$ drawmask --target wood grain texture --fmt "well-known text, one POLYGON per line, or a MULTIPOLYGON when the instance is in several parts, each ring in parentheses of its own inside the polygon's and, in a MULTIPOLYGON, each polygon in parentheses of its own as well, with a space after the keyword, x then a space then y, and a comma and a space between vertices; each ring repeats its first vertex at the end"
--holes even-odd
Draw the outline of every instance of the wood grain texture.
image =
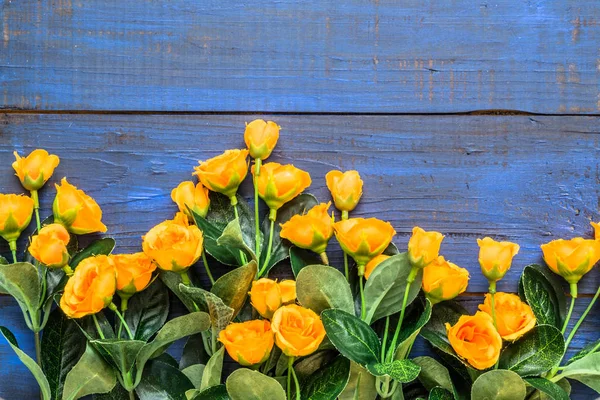
POLYGON ((2 1, 0 7, 2 35, 0 46, 0 108, 36 110, 102 110, 310 112, 450 112, 489 109, 509 109, 541 113, 599 113, 599 88, 600 3, 593 1, 481 1, 459 0, 454 2, 375 0, 349 0, 342 5, 336 0, 196 1, 173 0, 168 2, 96 0, 26 1, 2 1))

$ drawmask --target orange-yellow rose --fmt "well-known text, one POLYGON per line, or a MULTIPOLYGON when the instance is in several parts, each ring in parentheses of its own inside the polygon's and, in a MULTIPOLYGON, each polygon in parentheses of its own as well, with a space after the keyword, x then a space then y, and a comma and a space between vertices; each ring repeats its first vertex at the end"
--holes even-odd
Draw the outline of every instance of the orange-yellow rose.
MULTIPOLYGON (((189 226, 179 219, 167 220, 155 226, 143 237, 142 247, 145 254, 157 263, 159 268, 166 271, 171 271, 179 273, 183 273, 192 265, 197 262, 201 255, 203 250, 203 235, 199 228, 195 225, 189 226)), ((185 217, 185 222, 187 222, 187 217, 185 217)))
POLYGON ((509 269, 510 269, 513 257, 518 253, 520 246, 515 243, 504 241, 499 242, 487 237, 483 239, 477 239, 477 242, 480 248, 479 257, 479 261, 482 273, 489 281, 494 282, 502 279, 509 269))
POLYGON ((16 246, 15 242, 18 238, 23 230, 29 225, 33 213, 34 203, 30 197, 22 195, 10 194, 0 194, 0 234, 5 240, 9 242, 11 249, 16 251, 16 246))
POLYGON ((311 184, 311 179, 308 173, 291 165, 282 165, 278 163, 271 162, 263 165, 260 171, 260 175, 255 177, 259 195, 265 202, 271 211, 270 217, 274 220, 275 216, 273 210, 277 210, 285 204, 297 196, 311 184))
POLYGON ((68 264, 70 256, 67 247, 70 240, 70 236, 64 225, 53 223, 43 227, 37 235, 33 236, 28 250, 33 257, 48 268, 61 268, 68 264))
POLYGON ((233 204, 238 203, 235 195, 239 186, 246 177, 248 170, 248 161, 247 163, 248 149, 235 149, 231 150, 227 150, 222 154, 203 162, 199 162, 199 166, 195 167, 194 175, 198 176, 201 183, 210 190, 221 193, 229 197, 233 204))
POLYGON ((441 244, 444 237, 441 233, 434 231, 426 231, 417 226, 413 228, 411 237, 408 244, 408 257, 412 266, 416 268, 423 268, 438 257, 441 244))
POLYGON ((323 253, 326 249, 329 240, 333 234, 333 221, 328 212, 331 203, 322 203, 313 207, 304 215, 295 215, 288 221, 281 225, 280 237, 288 240, 298 247, 310 250, 318 254, 323 253))
POLYGON ((117 279, 117 291, 122 299, 126 299, 130 297, 134 294, 143 290, 148 286, 152 278, 152 274, 156 268, 156 264, 153 263, 151 258, 142 252, 131 254, 116 254, 110 256, 114 263, 116 269, 117 279))
MULTIPOLYGON (((536 323, 536 319, 530 307, 520 299, 518 295, 501 292, 497 292, 494 296, 496 323, 497 331, 504 340, 510 341, 514 341, 518 339, 534 327, 536 323)), ((491 294, 487 293, 483 304, 479 305, 479 309, 493 317, 491 302, 491 294)))
POLYGON ((116 275, 114 263, 108 256, 102 255, 98 255, 85 259, 79 263, 74 273, 66 283, 63 295, 60 301, 60 306, 64 313, 70 318, 81 318, 85 316, 97 313, 110 304, 116 289, 116 275))
POLYGON ((240 323, 232 323, 219 333, 219 340, 224 346, 231 358, 243 366, 249 366, 263 363, 268 359, 274 344, 274 336, 272 331, 270 322, 267 320, 253 320, 240 323))
POLYGON ((183 181, 176 188, 172 190, 171 195, 172 200, 176 203, 180 211, 187 215, 189 218, 193 218, 188 208, 197 214, 205 218, 210 207, 209 190, 200 183, 196 185, 191 181, 183 181))
POLYGON ((63 224, 69 232, 77 234, 85 234, 97 232, 106 232, 107 228, 101 221, 102 217, 102 211, 94 199, 81 190, 67 182, 67 178, 63 178, 60 185, 56 184, 57 193, 53 205, 53 210, 55 222, 63 224))
POLYGON ((250 298, 252 306, 257 310, 259 314, 265 318, 270 319, 275 311, 283 304, 280 285, 276 281, 266 278, 262 278, 253 282, 250 293, 250 298))
POLYGON ((576 284, 581 278, 584 275, 591 270, 600 258, 600 241, 578 237, 568 240, 558 239, 542 245, 541 248, 543 252, 544 259, 549 268, 555 273, 563 277, 569 284, 576 284))
POLYGON ((279 308, 274 314, 271 323, 271 328, 275 335, 275 342, 285 355, 289 357, 299 357, 308 355, 312 353, 319 347, 325 336, 325 329, 319 316, 312 310, 293 304, 279 308))
POLYGON ((468 285, 469 278, 469 274, 467 270, 458 266, 455 264, 445 260, 443 256, 439 256, 438 258, 427 265, 423 271, 422 288, 426 296, 433 304, 452 299, 465 291, 468 285))
POLYGON ((336 170, 332 170, 326 174, 326 183, 334 201, 335 205, 338 210, 348 212, 353 210, 357 205, 362 195, 363 183, 358 172, 353 170, 343 172, 336 170))
POLYGON ((265 121, 261 119, 256 119, 246 125, 244 136, 244 139, 252 158, 264 160, 269 157, 278 140, 280 127, 274 121, 265 121))
POLYGON ((282 303, 287 304, 295 302, 297 296, 296 293, 296 282, 293 280, 284 280, 279 282, 279 286, 281 294, 282 303))
POLYGON ((354 258, 359 268, 359 275, 363 275, 366 264, 373 258, 380 254, 387 248, 396 232, 390 223, 374 218, 351 218, 334 223, 334 230, 336 237, 344 252, 354 258))
POLYGON ((595 240, 600 240, 600 223, 591 222, 590 224, 591 224, 594 229, 594 236, 595 240))
POLYGON ((369 278, 371 274, 378 265, 382 262, 388 259, 390 256, 384 254, 380 254, 372 259, 367 263, 365 267, 365 271, 364 275, 365 279, 369 279, 369 278))
POLYGON ((479 370, 483 370, 491 367, 495 365, 499 357, 502 346, 502 339, 494 326, 492 317, 486 313, 478 311, 472 316, 462 315, 455 325, 445 324, 449 341, 454 350, 461 358, 466 360, 470 365, 479 370))
POLYGON ((58 165, 60 161, 58 156, 49 154, 46 150, 40 149, 36 149, 27 156, 21 158, 15 150, 14 155, 16 159, 12 166, 23 187, 28 190, 33 191, 40 189, 48 180, 52 175, 55 169, 58 165))

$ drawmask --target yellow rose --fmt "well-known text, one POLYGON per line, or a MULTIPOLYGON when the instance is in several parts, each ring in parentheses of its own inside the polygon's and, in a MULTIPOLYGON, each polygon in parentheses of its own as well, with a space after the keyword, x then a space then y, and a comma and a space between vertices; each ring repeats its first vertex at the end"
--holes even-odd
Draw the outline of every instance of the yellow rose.
POLYGON ((297 297, 296 292, 296 282, 293 280, 282 280, 279 284, 282 302, 284 304, 294 303, 297 297))
POLYGON ((265 121, 261 119, 256 119, 246 125, 244 136, 244 139, 252 158, 264 160, 269 157, 278 140, 280 127, 274 121, 265 121))
POLYGON ((469 274, 467 270, 445 260, 443 256, 439 256, 438 258, 427 265, 423 271, 422 288, 426 296, 433 304, 452 299, 465 291, 468 285, 469 278, 469 274))
POLYGON ((272 331, 270 322, 267 320, 253 320, 240 323, 232 323, 219 333, 219 340, 224 346, 231 358, 243 366, 250 366, 262 363, 268 359, 274 344, 274 336, 272 331))
POLYGON ((171 195, 172 200, 176 203, 180 211, 187 215, 190 218, 194 218, 193 217, 187 207, 202 217, 206 217, 210 205, 209 190, 200 183, 196 185, 191 181, 183 181, 176 188, 172 190, 171 195))
POLYGON ((336 237, 344 252, 354 258, 359 268, 359 275, 363 275, 366 264, 373 258, 380 254, 387 248, 396 232, 393 228, 390 223, 374 218, 351 218, 334 223, 334 230, 336 237))
POLYGON ((199 162, 199 166, 195 167, 194 175, 198 176, 201 183, 211 191, 218 192, 223 194, 230 198, 234 205, 237 201, 235 195, 239 186, 246 177, 248 170, 247 155, 248 157, 248 149, 234 149, 232 150, 227 150, 222 154, 203 162, 199 162))
POLYGON ((555 273, 563 277, 569 284, 576 284, 581 278, 584 275, 591 270, 600 258, 600 241, 578 237, 568 240, 558 239, 542 245, 541 248, 543 252, 544 259, 549 268, 555 273))
POLYGON ((28 250, 33 257, 48 268, 61 268, 68 264, 70 256, 67 247, 70 240, 70 236, 66 229, 63 225, 54 223, 44 226, 37 235, 33 236, 28 250))
POLYGON ((142 252, 131 254, 118 254, 110 256, 116 268, 117 282, 117 291, 122 299, 126 299, 130 297, 134 294, 143 290, 148 286, 152 278, 152 273, 156 270, 156 266, 148 256, 142 252))
POLYGON ((275 342, 285 355, 289 357, 299 357, 308 355, 314 352, 319 347, 325 336, 325 329, 319 316, 312 310, 293 304, 281 307, 274 313, 271 323, 271 328, 275 335, 275 342))
MULTIPOLYGON (((518 339, 533 328, 536 323, 536 319, 529 305, 521 301, 518 295, 501 292, 497 292, 494 296, 495 310, 497 331, 504 340, 510 341, 514 341, 518 339)), ((484 303, 478 306, 480 310, 492 316, 491 297, 491 293, 486 293, 484 303)))
POLYGON ((476 312, 475 316, 461 316, 455 325, 445 324, 449 341, 457 355, 466 360, 470 365, 479 370, 483 370, 491 367, 495 365, 499 357, 502 346, 502 339, 494 326, 492 317, 483 312, 476 312))
POLYGON ((16 250, 16 246, 15 242, 18 238, 23 230, 29 225, 33 213, 34 203, 30 197, 22 195, 10 194, 0 194, 0 234, 10 245, 12 250, 16 250))
MULTIPOLYGON (((142 247, 145 254, 157 263, 160 269, 180 273, 184 272, 199 259, 203 250, 203 235, 199 228, 195 225, 189 226, 178 219, 174 220, 167 220, 155 226, 143 237, 142 247)), ((187 223, 187 216, 185 220, 187 223)))
POLYGON ((367 263, 365 267, 365 271, 364 275, 365 279, 369 279, 369 278, 371 274, 378 265, 382 262, 388 259, 390 256, 382 254, 380 254, 372 259, 367 263))
POLYGON ((57 194, 54 201, 53 208, 55 222, 63 224, 69 232, 76 234, 85 234, 97 232, 106 232, 107 228, 101 221, 102 217, 102 212, 96 201, 81 190, 67 182, 67 178, 63 178, 60 185, 56 185, 57 194))
POLYGON ((275 218, 272 210, 277 210, 285 204, 297 196, 311 184, 311 179, 308 173, 291 165, 283 165, 271 162, 263 165, 260 171, 260 175, 255 177, 259 195, 265 202, 272 212, 270 217, 275 218))
POLYGON ((333 222, 331 216, 327 214, 331 203, 322 203, 313 207, 304 215, 295 215, 288 221, 281 225, 280 237, 288 240, 298 247, 310 250, 318 254, 325 252, 329 240, 333 234, 333 222))
POLYGON ((479 261, 483 275, 490 281, 493 282, 501 280, 510 268, 513 257, 518 253, 520 246, 515 243, 504 241, 498 242, 486 236, 484 239, 477 239, 477 242, 480 248, 479 257, 479 261))
POLYGON ((85 259, 79 263, 74 273, 67 282, 62 296, 60 302, 60 306, 64 313, 70 318, 81 318, 85 316, 98 313, 112 302, 112 298, 116 289, 116 275, 114 263, 108 256, 102 255, 98 255, 85 259))
POLYGON ((326 183, 334 201, 335 205, 338 210, 348 212, 353 210, 357 205, 362 195, 363 183, 358 172, 353 170, 343 172, 336 170, 332 170, 326 174, 326 183))
POLYGON ((276 281, 266 278, 253 281, 250 293, 250 298, 252 306, 257 310, 259 314, 265 318, 270 319, 274 312, 283 304, 280 285, 276 281))
POLYGON ((58 156, 49 154, 46 150, 40 149, 36 149, 27 156, 21 158, 15 150, 14 155, 16 159, 12 166, 23 187, 28 190, 35 191, 41 188, 48 180, 52 175, 55 169, 58 165, 60 161, 58 156))
POLYGON ((442 241, 444 237, 441 233, 434 231, 426 231, 419 227, 413 227, 412 234, 408 244, 408 257, 412 266, 416 268, 423 268, 438 257, 442 241))

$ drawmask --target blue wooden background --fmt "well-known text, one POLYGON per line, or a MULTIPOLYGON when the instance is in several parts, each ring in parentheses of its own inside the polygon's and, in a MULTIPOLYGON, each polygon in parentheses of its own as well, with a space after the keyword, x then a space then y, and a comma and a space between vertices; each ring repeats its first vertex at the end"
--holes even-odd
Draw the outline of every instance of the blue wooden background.
MULTIPOLYGON (((332 168, 359 170, 365 181, 365 196, 354 215, 387 218, 399 232, 394 243, 405 249, 413 224, 445 233, 442 251, 448 259, 471 270, 471 283, 461 302, 474 311, 487 286, 478 272, 476 238, 486 236, 518 242, 522 247, 510 274, 499 284, 499 290, 516 292, 518 276, 525 265, 542 261, 539 244, 561 237, 592 236, 590 221, 599 219, 600 188, 600 3, 580 0, 447 2, 378 0, 318 1, 266 0, 261 2, 229 1, 3 0, 0 4, 0 192, 22 192, 10 166, 15 148, 22 154, 40 146, 62 157, 52 183, 64 176, 96 198, 104 210, 104 219, 121 252, 139 251, 142 234, 175 211, 169 193, 180 181, 190 179, 193 165, 228 148, 242 147, 244 122, 257 118, 273 119, 282 126, 281 140, 271 159, 308 170, 314 178, 310 191, 324 202, 328 197, 323 175, 332 168)), ((34 399, 38 395, 34 380, 5 343, 0 343, 0 399, 34 399)), ((27 353, 33 354, 33 340, 13 299, 0 295, 0 323, 9 327, 27 353)), ((575 350, 599 336, 600 312, 596 307, 572 344, 575 350)), ((581 312, 600 283, 598 268, 582 282, 576 312, 581 312)), ((44 215, 49 214, 54 191, 50 185, 40 194, 44 215)), ((594 399, 594 393, 575 383, 573 399, 594 399)), ((340 265, 341 253, 332 242, 329 251, 333 263, 340 265)), ((419 340, 413 354, 427 354, 431 350, 419 340)), ((249 197, 251 188, 247 183, 241 190, 249 197)), ((1 244, 0 253, 7 255, 8 247, 1 244)), ((180 342, 172 353, 181 353, 180 342)))

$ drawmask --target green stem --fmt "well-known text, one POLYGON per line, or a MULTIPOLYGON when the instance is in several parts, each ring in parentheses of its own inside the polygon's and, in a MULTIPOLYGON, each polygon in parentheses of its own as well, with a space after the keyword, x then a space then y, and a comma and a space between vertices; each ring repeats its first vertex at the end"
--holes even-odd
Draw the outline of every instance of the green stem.
POLYGON ((329 265, 329 260, 327 255, 325 251, 321 253, 320 252, 320 257, 324 265, 329 265))
POLYGON ((287 388, 287 399, 290 400, 291 400, 291 377, 292 373, 291 371, 293 367, 294 357, 289 357, 288 361, 287 388))
POLYGON ((570 284, 571 300, 570 306, 566 317, 562 327, 561 331, 563 334, 565 333, 573 311, 578 290, 577 289, 577 285, 576 283, 574 284, 570 284))
POLYGON ((274 229, 274 225, 276 217, 276 210, 271 210, 269 217, 270 221, 269 237, 266 258, 265 256, 265 261, 258 275, 259 279, 263 275, 267 267, 271 257, 274 229))
POLYGON ((254 191, 255 225, 255 250, 256 256, 260 261, 260 241, 259 206, 259 202, 258 189, 257 178, 260 173, 260 168, 262 163, 262 159, 255 159, 255 171, 253 183, 254 185, 254 191))
POLYGON ((217 350, 217 335, 216 328, 213 323, 213 325, 211 331, 211 349, 213 354, 215 354, 217 350))
POLYGON ((596 293, 592 299, 588 306, 575 325, 569 335, 565 343, 565 350, 567 349, 575 334, 593 307, 596 301, 600 295, 600 285, 596 293))
POLYGON ((347 281, 349 281, 349 269, 348 256, 344 251, 343 255, 344 263, 344 270, 345 276, 347 281))
MULTIPOLYGON (((489 286, 488 290, 490 294, 491 302, 491 309, 492 317, 494 328, 498 331, 496 315, 495 305, 496 283, 496 281, 489 281, 489 286)), ((499 364, 499 357, 497 361, 495 364, 494 369, 497 369, 499 364)))
POLYGON ((11 241, 9 241, 9 246, 12 254, 13 262, 13 263, 17 263, 17 258, 16 254, 17 248, 15 239, 11 241))
MULTIPOLYGON (((128 307, 128 297, 121 297, 121 301, 120 306, 121 312, 124 318, 125 314, 125 313, 128 307)), ((120 323, 118 331, 118 336, 117 336, 120 340, 121 336, 123 323, 120 320, 120 323)))
POLYGON ((202 253, 202 258, 205 269, 206 272, 212 285, 214 285, 215 281, 210 270, 209 265, 207 259, 205 250, 203 250, 202 253))
POLYGON ((405 313, 406 305, 408 301, 408 296, 410 291, 410 287, 412 283, 415 279, 418 272, 418 268, 413 267, 410 272, 407 278, 405 291, 404 293, 402 306, 399 319, 397 325, 391 345, 388 351, 387 358, 388 361, 392 361, 395 353, 396 347, 397 342, 402 325, 405 313))
POLYGON ((366 307, 364 294, 364 290, 363 283, 364 277, 362 274, 359 278, 360 300, 361 298, 361 318, 364 322, 366 318, 366 307))
POLYGON ((30 190, 31 197, 34 203, 34 208, 36 219, 37 226, 37 230, 38 234, 41 229, 41 222, 39 212, 39 198, 37 190, 32 190, 31 192, 30 190))
POLYGON ((300 385, 297 376, 293 367, 291 367, 292 375, 294 380, 296 396, 296 400, 301 400, 300 385))
POLYGON ((135 394, 133 390, 132 390, 130 391, 129 392, 129 399, 131 400, 135 400, 135 394))
POLYGON ((104 340, 105 338, 105 337, 100 327, 99 323, 95 314, 92 314, 92 316, 95 326, 100 337, 100 338, 104 340))
POLYGON ((131 331, 126 322, 123 316, 118 310, 118 309, 114 303, 110 303, 109 307, 117 316, 120 320, 126 331, 130 340, 133 340, 134 338, 131 331))
MULTIPOLYGON (((575 301, 578 295, 578 290, 577 283, 571 283, 570 288, 571 300, 569 309, 561 330, 562 334, 564 335, 566 331, 569 322, 571 318, 575 303, 575 301)), ((564 356, 566 353, 569 343, 580 324, 579 320, 574 327, 565 344, 563 356, 559 362, 552 368, 548 375, 547 379, 553 378, 556 374, 564 356)), ((598 294, 594 297, 596 298, 598 294)), ((592 303, 596 300, 594 299, 592 303)), ((583 318, 586 317, 582 315, 583 318)), ((580 318, 580 319, 582 323, 582 319, 580 318)))
MULTIPOLYGON (((117 337, 119 339, 121 338, 123 325, 123 321, 119 321, 119 325, 117 337)), ((125 314, 125 312, 123 312, 123 317, 125 314)))
POLYGON ((381 359, 384 360, 385 358, 385 350, 387 342, 388 333, 390 321, 390 319, 389 315, 387 316, 386 317, 385 327, 384 330, 384 334, 382 342, 381 359))
MULTIPOLYGON (((236 195, 233 195, 230 199, 232 207, 233 205, 235 219, 236 219, 241 229, 241 222, 240 224, 239 214, 237 206, 238 201, 236 195)), ((247 262, 247 260, 246 256, 242 250, 239 250, 240 258, 244 266, 247 262)))
POLYGON ((37 364, 41 367, 41 352, 40 337, 39 332, 34 332, 35 345, 36 359, 37 364))
MULTIPOLYGON (((192 287, 191 281, 188 274, 188 270, 184 270, 186 271, 180 272, 180 275, 182 282, 184 285, 192 287)), ((196 312, 200 311, 199 307, 198 306, 195 301, 192 301, 192 303, 196 312)))

